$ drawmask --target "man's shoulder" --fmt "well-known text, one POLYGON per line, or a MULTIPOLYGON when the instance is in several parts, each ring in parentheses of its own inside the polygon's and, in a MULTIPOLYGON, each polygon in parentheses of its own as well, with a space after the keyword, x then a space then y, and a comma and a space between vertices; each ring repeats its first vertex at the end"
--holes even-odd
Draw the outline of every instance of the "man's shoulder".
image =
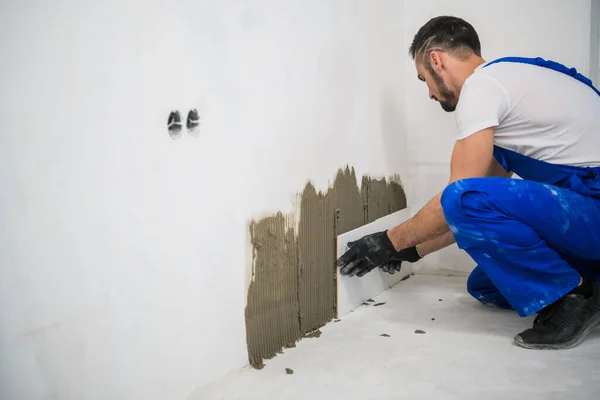
POLYGON ((479 69, 466 79, 461 90, 460 97, 462 100, 464 97, 463 106, 468 105, 464 103, 478 102, 481 96, 507 97, 507 90, 503 79, 495 74, 479 69))
POLYGON ((542 70, 539 66, 527 63, 519 62, 496 62, 496 59, 478 66, 471 77, 476 79, 485 77, 494 79, 501 84, 508 83, 511 81, 518 80, 539 72, 542 70))
POLYGON ((516 90, 522 85, 522 81, 528 73, 521 68, 525 64, 509 63, 497 63, 492 65, 483 64, 476 69, 465 81, 461 90, 460 96, 475 99, 481 96, 486 96, 493 95, 510 99, 510 93, 516 90))
POLYGON ((496 62, 493 60, 478 67, 474 72, 469 79, 475 81, 483 79, 492 79, 508 90, 514 89, 518 91, 524 85, 539 85, 543 86, 565 80, 565 75, 560 73, 552 69, 530 63, 509 61, 503 62, 496 62))

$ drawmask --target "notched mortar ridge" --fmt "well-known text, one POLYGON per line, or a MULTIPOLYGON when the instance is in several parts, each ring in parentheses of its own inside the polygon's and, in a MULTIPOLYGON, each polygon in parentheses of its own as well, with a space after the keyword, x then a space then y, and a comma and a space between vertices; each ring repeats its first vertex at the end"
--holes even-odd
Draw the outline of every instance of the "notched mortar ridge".
POLYGON ((359 188, 354 168, 346 167, 337 171, 333 184, 324 191, 318 191, 310 180, 300 195, 298 225, 280 212, 257 221, 252 220, 249 225, 253 257, 253 278, 248 289, 246 312, 246 334, 250 364, 257 368, 263 365, 262 360, 272 358, 285 347, 292 346, 305 335, 314 332, 334 318, 336 307, 336 276, 335 265, 337 236, 388 214, 406 208, 406 197, 397 174, 388 179, 363 176, 359 188))

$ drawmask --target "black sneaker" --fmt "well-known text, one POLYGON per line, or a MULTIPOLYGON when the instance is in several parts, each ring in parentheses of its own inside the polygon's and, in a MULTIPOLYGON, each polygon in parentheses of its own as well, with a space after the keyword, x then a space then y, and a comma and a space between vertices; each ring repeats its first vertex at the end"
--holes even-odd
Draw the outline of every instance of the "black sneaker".
POLYGON ((583 294, 573 293, 568 294, 553 304, 542 309, 534 321, 532 328, 518 334, 514 339, 516 344, 522 347, 530 349, 569 349, 580 344, 590 331, 600 325, 600 284, 594 282, 592 295, 587 298, 583 294))

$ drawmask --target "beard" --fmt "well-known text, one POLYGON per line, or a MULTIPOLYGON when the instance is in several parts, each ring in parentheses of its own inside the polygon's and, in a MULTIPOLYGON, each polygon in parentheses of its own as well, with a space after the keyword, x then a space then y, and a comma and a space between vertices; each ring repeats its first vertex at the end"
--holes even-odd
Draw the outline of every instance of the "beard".
POLYGON ((440 100, 434 96, 435 100, 439 102, 443 110, 447 112, 451 112, 455 111, 458 102, 455 95, 436 72, 432 68, 430 72, 440 95, 440 100))

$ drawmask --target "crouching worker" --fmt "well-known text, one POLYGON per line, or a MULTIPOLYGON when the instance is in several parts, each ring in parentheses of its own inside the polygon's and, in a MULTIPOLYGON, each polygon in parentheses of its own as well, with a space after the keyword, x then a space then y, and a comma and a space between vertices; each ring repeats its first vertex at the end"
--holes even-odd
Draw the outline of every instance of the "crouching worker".
POLYGON ((393 272, 398 270, 403 262, 413 262, 454 242, 478 263, 467 280, 467 290, 476 299, 487 305, 514 310, 520 316, 538 314, 531 328, 516 335, 515 344, 532 349, 566 349, 578 345, 592 329, 600 325, 600 136, 600 93, 587 78, 557 62, 536 58, 507 57, 487 62, 482 58, 478 35, 472 26, 460 18, 438 17, 431 20, 418 31, 410 48, 419 79, 427 85, 430 98, 438 102, 445 112, 455 112, 458 134, 451 159, 449 184, 411 219, 390 230, 366 236, 352 243, 350 248, 337 262, 343 275, 362 276, 375 268, 393 272))

